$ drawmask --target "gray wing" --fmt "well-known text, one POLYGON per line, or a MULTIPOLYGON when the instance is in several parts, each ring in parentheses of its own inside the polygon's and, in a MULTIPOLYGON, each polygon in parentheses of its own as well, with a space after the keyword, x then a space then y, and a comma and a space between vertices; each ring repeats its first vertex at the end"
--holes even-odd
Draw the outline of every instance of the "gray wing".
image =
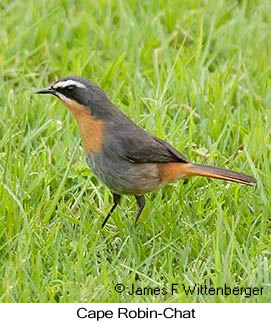
POLYGON ((176 149, 166 142, 161 139, 151 135, 146 132, 142 129, 138 127, 131 126, 129 129, 117 130, 116 137, 122 149, 122 156, 132 162, 139 163, 155 163, 178 162, 182 162, 187 163, 188 161, 184 156, 179 153, 176 149))

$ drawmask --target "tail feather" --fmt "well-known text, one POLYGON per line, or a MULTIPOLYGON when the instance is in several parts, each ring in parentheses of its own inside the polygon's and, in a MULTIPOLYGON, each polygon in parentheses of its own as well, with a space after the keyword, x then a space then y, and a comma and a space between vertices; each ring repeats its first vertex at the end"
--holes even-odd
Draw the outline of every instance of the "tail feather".
POLYGON ((216 179, 225 180, 229 181, 236 182, 248 185, 251 185, 256 183, 256 179, 252 176, 251 176, 230 170, 217 167, 213 166, 189 163, 184 165, 186 165, 186 174, 189 175, 195 175, 212 178, 216 179))

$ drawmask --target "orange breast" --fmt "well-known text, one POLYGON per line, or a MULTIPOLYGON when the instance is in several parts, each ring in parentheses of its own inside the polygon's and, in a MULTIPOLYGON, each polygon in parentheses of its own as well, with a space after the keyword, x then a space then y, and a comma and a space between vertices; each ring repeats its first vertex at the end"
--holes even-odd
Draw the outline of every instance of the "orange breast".
POLYGON ((94 119, 91 115, 90 111, 82 105, 81 105, 76 102, 72 100, 66 99, 68 100, 61 100, 68 108, 73 114, 79 126, 84 148, 87 153, 98 153, 102 148, 103 140, 104 122, 101 120, 94 119))

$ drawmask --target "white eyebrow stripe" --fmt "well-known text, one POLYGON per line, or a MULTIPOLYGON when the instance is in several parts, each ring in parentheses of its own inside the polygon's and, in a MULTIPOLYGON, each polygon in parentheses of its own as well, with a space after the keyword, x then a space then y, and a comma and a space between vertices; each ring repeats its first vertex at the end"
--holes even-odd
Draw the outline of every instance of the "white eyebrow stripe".
POLYGON ((71 80, 67 80, 65 81, 61 81, 57 82, 53 85, 53 89, 62 88, 72 85, 74 85, 81 88, 85 88, 87 87, 83 84, 77 81, 71 80))

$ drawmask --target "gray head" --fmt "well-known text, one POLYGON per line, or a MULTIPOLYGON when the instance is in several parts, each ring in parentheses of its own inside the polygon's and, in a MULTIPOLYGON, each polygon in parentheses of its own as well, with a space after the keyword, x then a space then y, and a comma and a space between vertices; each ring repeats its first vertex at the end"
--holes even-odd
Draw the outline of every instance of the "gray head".
POLYGON ((51 86, 47 88, 39 90, 35 93, 40 94, 50 94, 55 96, 65 103, 74 101, 88 108, 95 108, 95 106, 100 105, 104 106, 110 102, 107 97, 104 91, 100 88, 94 83, 86 78, 78 76, 68 76, 61 79, 57 81, 51 86))

